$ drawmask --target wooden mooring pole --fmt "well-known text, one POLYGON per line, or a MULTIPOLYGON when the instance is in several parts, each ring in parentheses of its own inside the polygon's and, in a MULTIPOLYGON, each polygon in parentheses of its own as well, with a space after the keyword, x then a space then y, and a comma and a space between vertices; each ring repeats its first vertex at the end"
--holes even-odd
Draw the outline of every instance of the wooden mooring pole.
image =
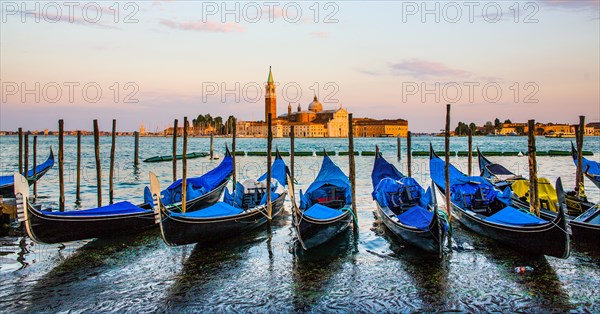
POLYGON ((410 178, 412 175, 412 139, 412 135, 410 131, 408 131, 407 134, 407 173, 410 178))
POLYGON ((176 160, 177 154, 177 142, 178 124, 178 120, 176 119, 174 120, 173 139, 172 153, 173 157, 172 163, 173 177, 173 181, 174 183, 177 179, 177 158, 176 160))
POLYGON ((32 146, 33 152, 33 177, 35 178, 33 184, 33 191, 34 201, 37 197, 37 167, 36 169, 37 161, 37 137, 38 136, 34 135, 33 140, 33 148, 32 146))
POLYGON ((28 178, 29 160, 29 137, 27 133, 25 133, 24 136, 24 169, 23 173, 26 178, 28 178))
POLYGON ((358 219, 356 201, 356 182, 355 165, 354 146, 353 123, 353 114, 349 112, 348 117, 348 141, 349 163, 349 177, 351 185, 352 203, 352 210, 354 215, 355 221, 356 226, 358 226, 358 219))
POLYGON ((114 163, 115 159, 116 141, 116 119, 113 119, 112 122, 111 145, 110 157, 109 180, 109 204, 113 204, 114 192, 113 190, 114 186, 114 163))
POLYGON ((528 151, 529 173, 530 186, 529 189, 530 211, 539 217, 539 212, 540 208, 538 192, 537 173, 536 145, 535 140, 535 120, 528 120, 528 151))
MULTIPOLYGON (((271 158, 272 148, 272 113, 269 113, 267 120, 267 178, 267 188, 266 192, 267 196, 267 217, 270 222, 272 218, 272 212, 271 191, 271 180, 272 182, 271 174, 272 176, 271 169, 271 162, 272 156, 271 158)), ((212 139, 211 142, 212 144, 212 139)))
POLYGON ((134 166, 138 166, 139 164, 139 139, 140 133, 137 131, 135 131, 134 134, 134 166))
POLYGON ((182 173, 182 196, 181 194, 182 202, 182 213, 186 213, 187 203, 186 205, 187 197, 187 156, 186 158, 187 150, 188 127, 188 118, 184 116, 183 131, 183 138, 182 173))
POLYGON ((397 159, 400 160, 401 160, 401 137, 399 134, 397 137, 397 159))
POLYGON ((64 123, 62 119, 58 120, 59 126, 58 134, 59 148, 58 156, 59 172, 59 209, 62 213, 65 209, 65 205, 64 184, 64 141, 63 137, 64 127, 64 123))
POLYGON ((237 124, 237 120, 234 116, 233 121, 234 126, 232 132, 232 151, 233 171, 233 190, 235 190, 237 183, 237 175, 236 154, 236 148, 237 124))
POLYGON ((214 158, 214 134, 211 130, 210 137, 210 160, 213 160, 214 158))
POLYGON ((78 201, 81 199, 80 196, 81 171, 81 138, 82 134, 80 130, 78 130, 77 133, 77 143, 76 168, 77 166, 76 175, 76 201, 78 201))
POLYGON ((468 175, 471 176, 472 174, 472 135, 472 131, 469 127, 468 134, 468 175))
POLYGON ((22 128, 18 128, 18 142, 19 146, 18 151, 18 163, 19 173, 22 174, 23 174, 23 133, 22 128))
POLYGON ((294 179, 295 173, 294 174, 295 162, 295 156, 294 158, 295 150, 295 127, 293 124, 290 128, 290 162, 291 170, 290 168, 292 185, 291 187, 293 190, 293 185, 295 178, 294 179))
POLYGON ((451 118, 450 120, 451 109, 451 105, 447 104, 446 116, 445 133, 445 167, 444 171, 445 177, 445 195, 446 207, 449 221, 452 221, 452 207, 450 191, 449 165, 450 161, 450 126, 451 118))
POLYGON ((585 116, 579 116, 579 125, 576 129, 576 133, 577 157, 576 184, 575 188, 577 197, 581 196, 582 192, 584 192, 584 174, 583 176, 584 171, 582 163, 583 138, 585 131, 585 116))
POLYGON ((101 173, 100 150, 100 143, 98 122, 95 118, 93 121, 94 137, 95 160, 96 166, 96 170, 97 192, 97 206, 100 207, 102 206, 102 180, 101 173))

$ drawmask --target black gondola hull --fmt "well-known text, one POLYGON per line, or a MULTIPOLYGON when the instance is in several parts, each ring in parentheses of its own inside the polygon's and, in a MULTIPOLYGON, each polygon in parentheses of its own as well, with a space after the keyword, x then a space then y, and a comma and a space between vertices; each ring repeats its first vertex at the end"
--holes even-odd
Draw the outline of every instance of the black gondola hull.
POLYGON ((469 213, 465 210, 457 206, 453 202, 452 207, 454 216, 467 228, 479 234, 501 242, 526 253, 547 255, 562 258, 567 258, 570 252, 569 239, 567 231, 567 222, 564 214, 559 218, 542 225, 526 227, 516 227, 494 224, 486 221, 469 213))
POLYGON ((137 233, 155 227, 153 212, 149 210, 148 211, 134 214, 93 217, 53 216, 47 215, 28 205, 27 221, 25 222, 28 235, 36 242, 41 243, 50 244, 97 238, 112 237, 137 233))
POLYGON ((430 253, 441 254, 443 242, 442 233, 440 222, 436 214, 429 227, 429 230, 422 230, 414 228, 408 228, 392 219, 379 204, 377 201, 377 213, 384 224, 395 236, 413 246, 430 253))
MULTIPOLYGON (((579 221, 569 220, 569 224, 571 231, 571 237, 574 243, 579 244, 584 244, 596 249, 600 248, 600 225, 591 224, 579 221)), ((541 218, 551 220, 556 218, 557 213, 545 210, 542 210, 540 213, 541 218)))
MULTIPOLYGON (((222 239, 237 236, 250 230, 255 229, 267 223, 266 208, 262 205, 260 209, 256 209, 234 216, 227 217, 207 218, 175 217, 166 215, 161 209, 161 230, 164 241, 171 246, 199 243, 211 243, 216 242, 222 239)), ((286 193, 282 193, 277 199, 272 202, 272 216, 274 217, 280 214, 283 210, 286 193)))
POLYGON ((299 209, 295 208, 294 211, 294 221, 293 223, 297 230, 300 241, 303 243, 303 247, 306 249, 314 248, 327 242, 339 234, 345 231, 352 224, 353 220, 351 213, 347 211, 339 217, 327 220, 316 220, 306 216, 302 216, 299 209))

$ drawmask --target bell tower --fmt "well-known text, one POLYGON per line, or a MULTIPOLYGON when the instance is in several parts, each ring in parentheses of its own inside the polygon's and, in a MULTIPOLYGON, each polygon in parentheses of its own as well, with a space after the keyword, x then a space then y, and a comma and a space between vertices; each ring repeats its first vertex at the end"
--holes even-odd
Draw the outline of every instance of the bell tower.
POLYGON ((270 66, 269 73, 267 83, 265 86, 265 123, 268 119, 269 112, 272 114, 272 119, 275 119, 277 117, 276 112, 276 100, 275 85, 273 79, 272 72, 270 66))

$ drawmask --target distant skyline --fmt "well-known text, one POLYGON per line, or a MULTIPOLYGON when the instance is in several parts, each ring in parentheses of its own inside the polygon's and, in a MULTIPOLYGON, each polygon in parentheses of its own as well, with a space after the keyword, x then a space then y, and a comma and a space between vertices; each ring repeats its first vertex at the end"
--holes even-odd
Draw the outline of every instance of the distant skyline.
POLYGON ((112 118, 118 119, 118 131, 134 131, 143 123, 149 132, 161 130, 187 115, 192 121, 199 113, 225 117, 233 115, 242 120, 258 120, 264 117, 264 85, 271 65, 277 88, 277 114, 287 112, 288 103, 306 108, 316 94, 326 109, 344 106, 357 117, 407 119, 412 132, 438 132, 444 125, 445 103, 452 103, 452 127, 460 121, 481 125, 496 118, 520 123, 532 118, 539 122, 578 123, 578 115, 585 115, 587 122, 600 121, 600 0, 576 1, 547 0, 534 2, 435 2, 388 1, 354 2, 234 2, 209 1, 85 2, 1 2, 0 53, 0 130, 15 130, 19 127, 29 130, 57 129, 57 119, 65 119, 65 129, 92 129, 92 119, 98 119, 102 130, 109 130, 112 118))

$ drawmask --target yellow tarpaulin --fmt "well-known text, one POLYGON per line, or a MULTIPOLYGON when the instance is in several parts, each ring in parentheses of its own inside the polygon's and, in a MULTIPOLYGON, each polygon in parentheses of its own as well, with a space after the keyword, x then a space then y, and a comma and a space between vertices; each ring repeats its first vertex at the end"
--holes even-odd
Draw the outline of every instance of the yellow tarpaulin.
MULTIPOLYGON (((556 205, 558 201, 558 199, 556 191, 548 179, 544 178, 538 178, 538 192, 540 203, 542 208, 546 208, 554 212, 558 212, 558 209, 556 205)), ((529 200, 529 187, 530 185, 528 180, 516 180, 512 185, 512 189, 515 194, 521 198, 525 197, 528 202, 529 200)))

